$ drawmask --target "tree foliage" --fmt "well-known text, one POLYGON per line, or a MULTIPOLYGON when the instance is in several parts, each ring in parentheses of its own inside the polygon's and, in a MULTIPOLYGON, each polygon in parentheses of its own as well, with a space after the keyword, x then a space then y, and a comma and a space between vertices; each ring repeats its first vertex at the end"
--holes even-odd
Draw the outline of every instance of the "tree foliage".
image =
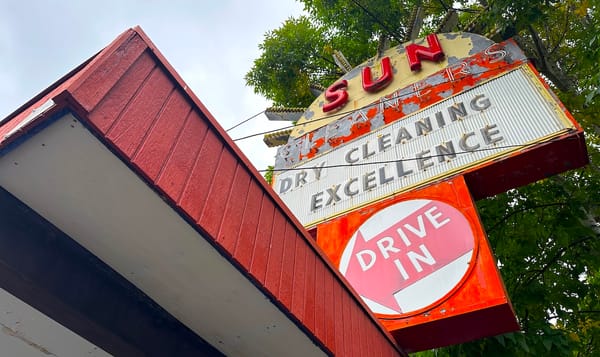
POLYGON ((419 37, 437 29, 453 5, 458 14, 458 23, 453 30, 480 33, 497 41, 511 37, 516 40, 566 106, 585 129, 591 163, 587 167, 543 180, 478 202, 478 208, 495 254, 501 266, 500 270, 522 328, 521 332, 498 336, 440 349, 420 353, 421 356, 535 356, 540 355, 563 356, 600 356, 600 122, 598 118, 600 111, 600 7, 591 0, 486 0, 474 1, 382 0, 303 0, 306 15, 286 21, 280 28, 267 33, 261 46, 262 54, 247 75, 247 82, 276 105, 307 106, 313 99, 308 90, 308 82, 328 86, 342 74, 330 58, 333 50, 341 50, 354 66, 375 55, 378 44, 384 39, 394 45, 406 41, 410 35, 415 10, 418 6, 426 13, 419 37))

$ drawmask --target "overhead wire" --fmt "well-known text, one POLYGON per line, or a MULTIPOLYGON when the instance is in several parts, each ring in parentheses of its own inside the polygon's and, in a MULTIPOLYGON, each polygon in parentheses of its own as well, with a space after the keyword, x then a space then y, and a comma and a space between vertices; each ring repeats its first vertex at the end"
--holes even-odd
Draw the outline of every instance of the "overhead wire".
MULTIPOLYGON (((234 142, 243 140, 262 135, 278 132, 282 130, 299 127, 305 124, 312 124, 335 117, 346 116, 355 113, 373 106, 375 104, 371 103, 352 110, 336 112, 336 113, 324 116, 318 119, 312 120, 310 122, 294 125, 286 126, 281 128, 259 132, 257 133, 251 134, 233 139, 234 142)), ((381 103, 386 103, 394 100, 414 94, 421 90, 415 90, 393 96, 389 98, 385 98, 380 99, 381 103)), ((513 66, 513 64, 507 64, 509 65, 502 66, 492 69, 469 73, 472 76, 482 74, 487 72, 501 70, 513 66)), ((436 87, 446 83, 450 83, 458 81, 458 79, 450 80, 445 82, 441 82, 430 87, 434 89, 436 87)), ((259 113, 244 121, 245 122, 263 113, 263 112, 259 113)))
POLYGON ((259 112, 246 119, 224 131, 228 132, 234 129, 251 120, 266 112, 266 110, 263 110, 259 112))
MULTIPOLYGON (((417 158, 409 158, 364 162, 348 164, 323 165, 317 166, 295 167, 274 169, 276 168, 257 170, 260 172, 266 172, 270 171, 274 172, 293 171, 298 171, 315 169, 334 168, 356 167, 361 166, 388 164, 392 163, 416 161, 419 160, 428 160, 434 158, 450 156, 448 154, 433 154, 435 155, 424 156, 417 158)), ((531 147, 532 143, 527 144, 501 145, 492 147, 472 150, 470 151, 464 151, 454 152, 455 155, 470 154, 479 152, 490 151, 505 149, 514 149, 531 147)), ((554 142, 553 138, 547 142, 554 142)))
POLYGON ((390 36, 400 43, 404 42, 401 38, 397 37, 396 33, 390 29, 387 25, 365 7, 356 0, 351 0, 352 2, 362 10, 376 22, 383 27, 385 31, 387 31, 390 36))
MULTIPOLYGON (((395 32, 390 29, 387 25, 374 14, 356 0, 350 0, 387 31, 389 35, 395 39, 400 43, 404 42, 397 37, 395 32)), ((290 126, 263 132, 244 137, 233 139, 235 141, 239 140, 243 140, 255 136, 267 134, 295 127, 295 125, 290 126)), ((259 112, 228 129, 226 129, 226 133, 257 117, 265 112, 264 110, 259 112)), ((442 0, 438 0, 444 9, 449 10, 461 11, 468 12, 478 12, 471 9, 448 8, 448 7, 442 0)), ((340 112, 330 116, 326 116, 312 122, 326 119, 333 116, 344 115, 349 113, 340 112)), ((360 108, 356 110, 364 109, 365 108, 360 108)), ((395 99, 394 97, 389 100, 395 99)))

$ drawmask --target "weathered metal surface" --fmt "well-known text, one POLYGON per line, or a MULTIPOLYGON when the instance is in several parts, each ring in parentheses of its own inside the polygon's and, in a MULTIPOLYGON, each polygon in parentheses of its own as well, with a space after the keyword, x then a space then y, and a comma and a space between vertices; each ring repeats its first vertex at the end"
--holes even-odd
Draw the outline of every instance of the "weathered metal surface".
POLYGON ((464 342, 473 339, 518 330, 519 328, 469 191, 461 175, 449 180, 374 203, 321 224, 317 228, 317 241, 331 259, 344 273, 394 337, 411 352, 464 342), (397 205, 402 206, 400 211, 393 211, 397 205))
POLYGON ((285 144, 288 140, 290 136, 291 130, 292 129, 287 129, 283 130, 267 134, 263 137, 263 142, 269 147, 276 147, 285 144))
POLYGON ((512 41, 496 44, 480 36, 468 34, 459 35, 446 34, 437 36, 447 56, 439 63, 423 62, 421 70, 413 73, 408 68, 403 47, 394 48, 390 58, 394 73, 392 81, 382 90, 372 93, 367 92, 362 89, 360 73, 365 66, 380 66, 379 60, 375 65, 372 60, 357 67, 342 78, 348 81, 347 92, 351 101, 334 115, 325 115, 321 109, 325 102, 324 96, 320 97, 312 104, 294 129, 287 144, 279 148, 275 164, 276 169, 292 167, 302 161, 314 157, 353 139, 452 96, 486 81, 523 63, 527 59, 512 41))
POLYGON ((557 103, 552 100, 530 68, 526 65, 427 108, 358 138, 276 176, 275 189, 304 225, 310 226, 331 217, 398 192, 403 192, 431 181, 446 177, 488 161, 495 160, 519 151, 551 137, 560 135, 576 128, 557 103))

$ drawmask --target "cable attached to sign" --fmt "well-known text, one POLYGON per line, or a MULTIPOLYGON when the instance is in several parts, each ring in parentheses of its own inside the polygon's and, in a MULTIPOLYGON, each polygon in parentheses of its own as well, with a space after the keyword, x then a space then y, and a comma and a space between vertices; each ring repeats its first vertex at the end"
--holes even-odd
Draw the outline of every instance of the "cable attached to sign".
MULTIPOLYGON (((274 172, 293 171, 312 170, 316 169, 319 170, 327 168, 342 168, 364 166, 382 164, 391 164, 401 162, 407 162, 421 160, 428 160, 433 158, 446 157, 448 154, 433 154, 433 155, 403 159, 378 161, 360 162, 348 164, 322 165, 318 166, 282 168, 280 169, 266 169, 258 170, 258 172, 267 172, 269 171, 274 172)), ((493 150, 526 148, 532 145, 530 144, 520 144, 518 145, 511 145, 497 146, 466 151, 458 151, 453 154, 457 155, 462 154, 471 154, 479 152, 491 151, 493 150)), ((573 137, 569 137, 567 138, 558 138, 548 141, 548 143, 559 140, 579 140, 573 137)))
MULTIPOLYGON (((345 116, 359 112, 366 109, 373 104, 369 104, 358 108, 346 111, 340 111, 330 115, 326 115, 318 119, 312 120, 308 123, 314 123, 329 119, 333 117, 345 116)), ((307 123, 296 125, 292 125, 272 130, 265 131, 252 134, 233 139, 234 142, 243 140, 258 136, 277 132, 283 130, 294 128, 300 125, 307 124, 307 123)), ((405 92, 401 95, 396 95, 389 98, 382 98, 380 103, 386 103, 394 101, 399 98, 406 97, 418 93, 420 89, 415 89, 417 90, 405 92)), ((496 68, 477 72, 474 71, 470 73, 471 77, 480 75, 484 73, 502 70, 503 69, 512 67, 512 65, 506 65, 504 66, 500 66, 496 68)), ((265 112, 263 111, 258 113, 227 130, 228 131, 256 117, 265 112)), ((457 82, 457 80, 450 79, 452 80, 441 82, 431 86, 432 90, 447 83, 457 82)))

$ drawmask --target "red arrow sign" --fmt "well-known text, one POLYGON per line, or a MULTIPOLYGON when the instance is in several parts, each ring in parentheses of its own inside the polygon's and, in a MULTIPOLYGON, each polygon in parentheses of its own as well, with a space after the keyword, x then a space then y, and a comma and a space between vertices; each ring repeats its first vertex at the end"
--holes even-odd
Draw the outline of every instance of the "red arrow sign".
POLYGON ((340 265, 341 272, 375 312, 384 313, 405 313, 425 307, 443 297, 459 283, 467 270, 474 246, 474 237, 469 223, 462 213, 452 206, 440 201, 422 200, 408 200, 397 203, 378 212, 362 224, 350 240, 344 251, 340 265))

